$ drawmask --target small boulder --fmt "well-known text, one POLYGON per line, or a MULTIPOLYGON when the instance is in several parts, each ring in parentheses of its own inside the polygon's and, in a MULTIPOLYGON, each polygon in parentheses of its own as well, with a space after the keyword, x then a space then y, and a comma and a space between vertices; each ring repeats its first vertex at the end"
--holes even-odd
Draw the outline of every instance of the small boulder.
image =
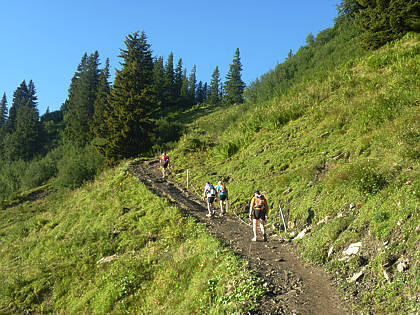
POLYGON ((361 241, 356 243, 352 243, 344 252, 343 250, 343 254, 348 256, 350 255, 354 255, 358 253, 360 248, 362 245, 361 241))
POLYGON ((97 261, 97 264, 101 264, 103 263, 110 262, 120 257, 118 256, 120 255, 115 254, 111 256, 104 257, 97 261))
POLYGON ((295 240, 299 240, 303 239, 303 238, 306 234, 308 231, 308 230, 309 229, 305 228, 293 239, 295 240))
POLYGON ((404 259, 402 259, 397 266, 398 273, 399 271, 400 273, 408 269, 409 267, 409 265, 408 260, 404 259))

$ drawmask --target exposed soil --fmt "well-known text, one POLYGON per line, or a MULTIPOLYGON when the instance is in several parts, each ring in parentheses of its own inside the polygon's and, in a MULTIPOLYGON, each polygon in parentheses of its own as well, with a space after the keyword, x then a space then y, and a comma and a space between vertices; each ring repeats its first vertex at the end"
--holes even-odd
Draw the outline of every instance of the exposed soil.
POLYGON ((130 171, 136 176, 154 193, 171 201, 171 203, 186 213, 193 216, 201 223, 205 223, 209 231, 223 243, 249 262, 249 266, 262 278, 268 290, 257 306, 256 314, 349 314, 350 312, 338 295, 327 275, 321 268, 306 265, 294 250, 291 244, 275 236, 269 236, 268 242, 259 241, 251 243, 252 233, 251 226, 230 214, 221 217, 216 206, 216 217, 206 218, 207 209, 206 204, 195 192, 188 190, 179 183, 170 180, 162 180, 158 163, 154 161, 135 162, 130 167, 130 171))

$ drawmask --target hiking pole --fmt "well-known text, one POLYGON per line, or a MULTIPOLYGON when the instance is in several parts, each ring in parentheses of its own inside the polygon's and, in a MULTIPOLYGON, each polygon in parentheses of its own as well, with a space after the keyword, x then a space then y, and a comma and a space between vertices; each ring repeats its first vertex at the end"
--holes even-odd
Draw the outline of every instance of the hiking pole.
POLYGON ((287 229, 284 218, 282 210, 280 205, 279 204, 279 209, 282 219, 285 230, 286 234, 287 233, 287 229))

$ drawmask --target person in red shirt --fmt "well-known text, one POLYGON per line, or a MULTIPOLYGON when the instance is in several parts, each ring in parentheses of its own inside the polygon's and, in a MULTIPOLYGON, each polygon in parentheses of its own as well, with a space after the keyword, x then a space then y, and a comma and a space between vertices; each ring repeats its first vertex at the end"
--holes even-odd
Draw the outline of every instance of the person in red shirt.
POLYGON ((160 163, 162 171, 162 179, 165 179, 165 173, 167 168, 169 168, 169 155, 168 157, 164 151, 160 157, 160 163))

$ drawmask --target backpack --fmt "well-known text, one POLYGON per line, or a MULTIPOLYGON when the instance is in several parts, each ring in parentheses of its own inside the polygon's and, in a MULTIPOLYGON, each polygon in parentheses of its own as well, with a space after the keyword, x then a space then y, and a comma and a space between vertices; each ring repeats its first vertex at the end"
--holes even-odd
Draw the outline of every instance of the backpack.
POLYGON ((215 187, 213 185, 209 185, 208 190, 208 194, 213 197, 216 196, 216 192, 217 194, 215 187))
POLYGON ((169 157, 166 155, 162 155, 160 159, 161 164, 167 164, 169 161, 169 157))
POLYGON ((224 186, 226 185, 220 185, 219 188, 219 194, 222 195, 226 195, 227 191, 226 187, 224 186))
POLYGON ((265 202, 264 204, 265 199, 263 195, 259 195, 261 196, 257 196, 255 199, 254 209, 259 210, 265 210, 265 202))

